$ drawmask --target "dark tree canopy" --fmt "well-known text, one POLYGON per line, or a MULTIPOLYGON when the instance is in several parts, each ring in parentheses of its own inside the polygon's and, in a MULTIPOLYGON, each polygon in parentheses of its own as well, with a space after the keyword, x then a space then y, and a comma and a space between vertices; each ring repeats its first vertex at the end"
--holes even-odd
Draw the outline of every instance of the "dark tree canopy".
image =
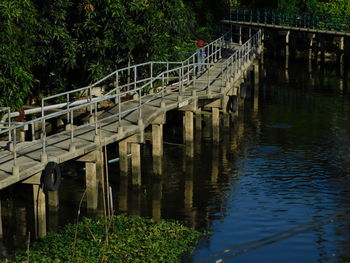
POLYGON ((229 7, 276 8, 299 12, 300 11, 329 13, 335 15, 348 15, 350 11, 350 0, 344 0, 181 0, 80 0, 57 0, 53 1, 37 0, 0 0, 0 106, 9 106, 17 108, 24 104, 30 96, 40 97, 48 94, 83 86, 98 79, 119 67, 149 60, 175 60, 179 53, 194 49, 196 40, 203 39, 208 42, 216 36, 219 21, 229 11, 229 7))

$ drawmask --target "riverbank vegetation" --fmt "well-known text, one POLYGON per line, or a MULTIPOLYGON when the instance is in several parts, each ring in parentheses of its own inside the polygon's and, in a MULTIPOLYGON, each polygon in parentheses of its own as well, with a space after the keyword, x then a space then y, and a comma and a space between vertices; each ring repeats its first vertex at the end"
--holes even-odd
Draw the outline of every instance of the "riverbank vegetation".
POLYGON ((77 224, 71 224, 66 226, 63 232, 59 233, 51 233, 46 237, 36 242, 26 251, 18 253, 15 261, 1 261, 9 263, 37 262, 54 263, 63 262, 67 263, 86 262, 92 263, 96 262, 120 262, 125 263, 130 262, 134 263, 139 262, 162 262, 167 263, 176 262, 180 262, 181 256, 191 251, 201 235, 200 233, 175 222, 161 221, 156 221, 149 219, 119 215, 107 220, 103 217, 92 219, 86 218, 77 224))
POLYGON ((339 16, 350 16, 350 0, 239 0, 239 5, 242 6, 254 8, 276 8, 289 11, 300 12, 318 13, 334 15, 339 16))
POLYGON ((158 0, 86 0, 79 1, 67 0, 45 1, 41 0, 1 0, 0 8, 0 106, 9 106, 16 110, 23 105, 35 103, 43 96, 84 86, 94 82, 114 70, 128 65, 151 60, 178 60, 184 57, 180 55, 196 49, 196 43, 200 38, 208 42, 215 37, 220 27, 218 22, 228 11, 230 6, 278 8, 298 12, 319 12, 337 15, 348 15, 350 11, 350 1, 346 0, 236 0, 174 0, 170 1, 158 0))
POLYGON ((206 42, 214 34, 216 21, 221 18, 221 14, 230 3, 225 0, 212 1, 174 0, 170 1, 156 0, 85 0, 81 1, 65 0, 48 1, 38 0, 1 0, 0 5, 0 106, 9 106, 16 108, 36 100, 43 96, 88 85, 118 68, 131 64, 152 60, 161 61, 178 59, 179 54, 196 49, 196 42, 203 37, 206 42))

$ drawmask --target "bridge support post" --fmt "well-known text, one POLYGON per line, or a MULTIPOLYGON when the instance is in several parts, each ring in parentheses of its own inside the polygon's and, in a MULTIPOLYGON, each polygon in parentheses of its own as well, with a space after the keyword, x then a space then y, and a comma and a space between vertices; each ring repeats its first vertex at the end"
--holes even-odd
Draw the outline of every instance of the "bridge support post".
POLYGON ((122 176, 126 176, 128 173, 128 168, 129 164, 128 157, 128 144, 126 140, 122 141, 120 141, 118 145, 119 151, 119 160, 120 172, 122 176))
POLYGON ((157 175, 161 175, 162 173, 162 166, 163 146, 163 124, 152 124, 152 145, 153 165, 153 173, 157 175))
POLYGON ((194 136, 193 121, 193 112, 191 111, 185 111, 183 122, 184 142, 185 144, 194 142, 193 141, 194 136))
POLYGON ((219 108, 214 108, 213 106, 212 111, 212 126, 213 140, 214 144, 219 144, 220 140, 220 113, 219 108))
POLYGON ((94 211, 97 209, 98 201, 98 193, 97 172, 97 162, 85 162, 86 182, 86 198, 87 202, 86 206, 88 211, 94 211))
POLYGON ((200 111, 202 110, 200 109, 198 109, 195 113, 195 125, 196 137, 199 138, 201 137, 202 123, 202 115, 200 111))
POLYGON ((58 191, 52 191, 48 192, 48 206, 50 211, 58 211, 59 207, 59 195, 58 191))
POLYGON ((128 177, 124 176, 121 176, 120 179, 119 192, 118 196, 119 204, 119 210, 123 212, 127 212, 128 210, 128 177))
POLYGON ((194 116, 193 111, 189 110, 186 110, 183 117, 183 138, 186 149, 186 156, 190 158, 192 158, 194 155, 194 130, 194 116))
POLYGON ((314 33, 310 33, 306 36, 308 36, 309 41, 308 54, 308 58, 310 62, 312 59, 312 54, 313 42, 315 38, 315 34, 314 33))
POLYGON ((77 159, 77 161, 84 162, 85 164, 85 170, 86 192, 86 198, 87 202, 86 204, 87 210, 92 212, 96 210, 98 206, 98 182, 101 181, 104 175, 104 160, 103 153, 102 149, 97 149, 77 159))
POLYGON ((132 184, 135 186, 141 186, 141 145, 138 143, 131 143, 131 148, 132 162, 131 160, 132 166, 132 184))
POLYGON ((280 32, 279 31, 280 35, 284 36, 285 40, 285 57, 289 57, 289 49, 290 35, 290 31, 288 30, 286 31, 281 31, 280 32))
POLYGON ((339 48, 338 57, 337 56, 338 62, 342 68, 342 65, 344 61, 344 37, 338 37, 337 39, 339 48))
POLYGON ((223 114, 223 125, 225 129, 228 129, 230 126, 230 116, 228 111, 228 107, 229 97, 228 95, 224 95, 224 96, 221 100, 221 107, 223 114))
POLYGON ((46 223, 46 197, 42 187, 41 186, 37 184, 33 184, 33 193, 34 209, 35 229, 36 234, 38 237, 42 237, 46 236, 47 232, 46 223))
POLYGON ((152 208, 152 218, 156 220, 160 220, 161 218, 161 209, 162 191, 162 182, 159 180, 155 180, 157 181, 153 182, 153 189, 152 208))

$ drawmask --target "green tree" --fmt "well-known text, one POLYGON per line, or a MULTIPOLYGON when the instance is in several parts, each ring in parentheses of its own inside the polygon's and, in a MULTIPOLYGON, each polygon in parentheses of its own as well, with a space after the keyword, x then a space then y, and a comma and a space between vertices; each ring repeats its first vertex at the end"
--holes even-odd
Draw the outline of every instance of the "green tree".
POLYGON ((0 74, 0 105, 5 106, 10 106, 15 108, 23 104, 25 99, 30 92, 33 85, 34 78, 31 69, 33 65, 33 61, 35 54, 34 44, 37 24, 35 8, 29 0, 18 1, 16 0, 2 0, 0 3, 0 74))

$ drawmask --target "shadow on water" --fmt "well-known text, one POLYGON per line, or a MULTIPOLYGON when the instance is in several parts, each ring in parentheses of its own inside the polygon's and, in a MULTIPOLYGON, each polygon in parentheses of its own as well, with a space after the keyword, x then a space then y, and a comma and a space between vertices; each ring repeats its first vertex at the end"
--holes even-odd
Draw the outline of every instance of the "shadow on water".
MULTIPOLYGON (((142 186, 138 188, 133 187, 130 177, 119 175, 119 164, 115 163, 109 165, 109 176, 113 194, 113 204, 116 212, 137 216, 179 220, 199 230, 210 231, 211 235, 202 239, 194 254, 183 259, 187 262, 195 262, 228 248, 235 248, 227 254, 237 262, 343 262, 350 261, 350 219, 346 216, 325 224, 319 223, 314 227, 298 234, 273 242, 271 236, 313 221, 327 222, 327 216, 337 213, 347 213, 350 201, 350 170, 348 146, 350 142, 350 107, 348 79, 337 70, 335 64, 329 63, 320 68, 315 65, 311 67, 303 60, 289 60, 287 75, 284 66, 285 60, 270 60, 265 57, 265 63, 268 67, 260 69, 259 107, 253 107, 254 98, 249 95, 242 112, 228 130, 222 128, 220 145, 215 146, 211 140, 210 116, 203 115, 201 132, 197 132, 193 149, 187 149, 182 143, 182 118, 179 112, 169 112, 164 137, 164 158, 160 161, 162 176, 154 176, 151 145, 147 143, 142 147, 142 186), (193 158, 185 157, 188 150, 195 152, 193 158), (246 253, 239 252, 246 249, 246 253)), ((12 255, 15 248, 25 248, 28 232, 34 233, 32 190, 28 185, 17 185, 1 192, 4 232, 0 244, 0 252, 4 258, 12 255)), ((57 211, 48 210, 47 224, 50 231, 57 231, 66 224, 75 221, 85 188, 84 167, 82 163, 70 162, 62 165, 63 181, 59 193, 59 207, 57 211)), ((85 198, 80 212, 84 217, 103 213, 102 191, 100 186, 97 211, 87 211, 85 198)), ((117 145, 111 145, 108 149, 109 159, 117 157, 117 145)), ((212 258, 204 262, 214 262, 212 258)))

